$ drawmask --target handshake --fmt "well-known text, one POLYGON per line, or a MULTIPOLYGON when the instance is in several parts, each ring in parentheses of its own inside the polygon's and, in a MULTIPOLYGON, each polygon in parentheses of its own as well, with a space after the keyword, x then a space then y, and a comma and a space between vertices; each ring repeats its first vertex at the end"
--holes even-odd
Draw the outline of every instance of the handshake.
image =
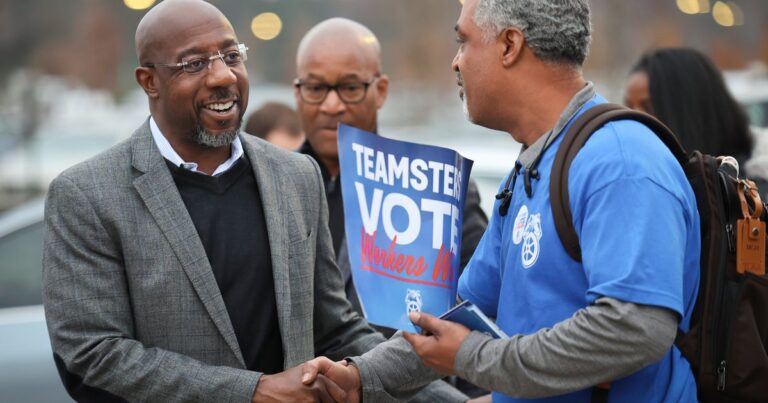
POLYGON ((361 394, 361 381, 357 369, 352 365, 348 365, 346 361, 335 362, 325 357, 319 357, 280 373, 272 375, 262 375, 253 397, 253 402, 283 402, 287 401, 335 403, 359 402, 361 394))
MULTIPOLYGON (((357 367, 344 360, 336 362, 326 357, 318 357, 305 363, 274 375, 262 375, 253 397, 252 402, 283 402, 287 401, 300 402, 360 402, 362 395, 362 381, 357 367)), ((467 328, 459 324, 438 319, 426 313, 412 313, 410 318, 413 323, 423 329, 428 336, 403 332, 403 337, 409 342, 425 364, 440 374, 447 375, 455 375, 454 364, 456 355, 463 340, 471 332, 467 328)))

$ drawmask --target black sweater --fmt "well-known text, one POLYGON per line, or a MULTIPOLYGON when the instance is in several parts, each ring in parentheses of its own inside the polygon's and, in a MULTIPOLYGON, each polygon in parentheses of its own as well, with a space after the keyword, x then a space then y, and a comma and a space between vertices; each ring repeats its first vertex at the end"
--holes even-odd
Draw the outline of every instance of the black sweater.
POLYGON ((270 249, 263 207, 253 171, 247 159, 243 157, 228 170, 218 176, 209 176, 185 170, 168 163, 172 175, 205 249, 245 361, 247 369, 271 374, 283 371, 283 350, 278 323, 270 249))

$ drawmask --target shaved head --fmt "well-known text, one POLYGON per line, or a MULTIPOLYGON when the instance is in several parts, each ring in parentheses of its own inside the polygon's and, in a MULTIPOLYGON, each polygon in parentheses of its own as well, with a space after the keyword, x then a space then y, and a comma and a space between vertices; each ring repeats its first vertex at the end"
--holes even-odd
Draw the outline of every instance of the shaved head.
POLYGON ((381 72, 381 48, 378 40, 371 30, 357 22, 342 18, 333 18, 321 22, 308 31, 300 42, 297 53, 297 85, 294 95, 307 139, 314 153, 333 176, 338 174, 337 126, 342 123, 374 133, 378 130, 377 114, 387 98, 389 78, 381 72), (326 88, 324 98, 319 102, 307 102, 302 94, 304 88, 326 88), (344 100, 342 94, 349 94, 349 88, 356 88, 362 99, 344 100))
POLYGON ((186 159, 193 155, 197 160, 204 159, 210 149, 217 149, 215 155, 226 158, 229 145, 238 135, 249 92, 247 70, 243 62, 246 56, 239 43, 231 23, 216 7, 202 0, 165 0, 147 12, 138 25, 135 36, 136 52, 139 64, 134 73, 137 81, 148 96, 150 113, 157 126, 179 154, 186 159), (203 65, 202 70, 196 70, 189 65, 203 65), (235 58, 225 60, 224 54, 235 58))
POLYGON ((135 35, 136 54, 140 65, 158 57, 161 50, 168 47, 168 43, 183 37, 185 31, 192 27, 213 22, 223 23, 231 28, 231 25, 225 16, 214 6, 204 0, 165 0, 149 10, 138 24, 135 35))
POLYGON ((358 59, 374 69, 377 74, 381 72, 381 51, 379 41, 370 29, 359 23, 345 18, 331 18, 318 24, 308 31, 300 42, 297 53, 297 70, 299 71, 314 59, 323 58, 323 54, 332 48, 341 48, 353 53, 358 59))

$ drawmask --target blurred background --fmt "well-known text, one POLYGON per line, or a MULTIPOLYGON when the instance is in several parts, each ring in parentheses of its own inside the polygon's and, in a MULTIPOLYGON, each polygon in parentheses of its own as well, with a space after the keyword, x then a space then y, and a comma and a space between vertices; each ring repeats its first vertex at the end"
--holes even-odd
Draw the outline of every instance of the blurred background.
MULTIPOLYGON (((51 179, 64 169, 89 157, 128 137, 148 115, 147 101, 132 77, 136 62, 133 40, 135 26, 155 0, 0 0, 0 401, 67 401, 53 368, 40 302, 40 271, 42 248, 42 198, 51 179)), ((489 209, 499 181, 513 164, 520 146, 506 134, 474 126, 464 119, 450 65, 456 50, 454 25, 461 8, 461 0, 210 0, 228 16, 240 38, 250 49, 247 64, 251 85, 249 112, 268 101, 281 101, 293 106, 294 56, 299 39, 313 24, 335 15, 354 19, 372 28, 382 43, 384 71, 391 79, 391 96, 381 112, 380 133, 385 136, 451 147, 476 162, 472 175, 479 182, 484 208, 489 209)), ((643 52, 656 47, 684 46, 695 48, 710 56, 725 73, 730 89, 746 109, 754 126, 768 126, 768 0, 650 0, 638 1, 592 0, 594 36, 584 74, 609 101, 622 102, 624 84, 630 68, 643 52)))
MULTIPOLYGON (((43 193, 50 180, 62 169, 84 159, 130 135, 148 114, 146 100, 132 77, 136 62, 133 40, 135 26, 154 0, 1 0, 0 5, 0 203, 0 211, 43 193)), ((450 64, 456 50, 453 28, 461 6, 461 0, 212 0, 230 19, 239 37, 250 47, 248 65, 252 89, 249 110, 274 99, 293 105, 291 82, 295 75, 294 60, 297 43, 309 27, 326 18, 343 15, 371 27, 382 43, 384 70, 392 79, 392 95, 382 111, 381 129, 382 135, 462 148, 463 143, 490 150, 512 142, 506 134, 494 133, 467 123, 461 112, 450 64)), ((721 69, 732 72, 732 87, 741 101, 753 103, 768 97, 765 65, 768 60, 768 2, 762 0, 711 1, 707 0, 658 0, 634 1, 592 0, 594 39, 584 73, 605 97, 620 102, 628 69, 646 49, 663 46, 691 46, 709 55, 721 69)), ((765 125, 765 109, 752 109, 753 121, 765 125)), ((482 156, 469 150, 467 157, 480 160, 482 156)))

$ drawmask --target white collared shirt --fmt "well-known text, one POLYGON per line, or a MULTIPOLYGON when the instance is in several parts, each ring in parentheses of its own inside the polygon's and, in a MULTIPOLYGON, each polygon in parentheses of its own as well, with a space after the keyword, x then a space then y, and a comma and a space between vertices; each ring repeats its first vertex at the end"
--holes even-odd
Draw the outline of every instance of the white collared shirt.
MULTIPOLYGON (((172 146, 160 130, 153 118, 150 115, 149 125, 154 141, 163 157, 178 167, 194 172, 204 174, 206 173, 198 171, 198 164, 194 162, 185 162, 173 148, 172 146)), ((231 145, 231 154, 229 158, 217 167, 212 176, 220 175, 230 169, 239 158, 243 156, 243 148, 239 136, 235 138, 231 145)))

